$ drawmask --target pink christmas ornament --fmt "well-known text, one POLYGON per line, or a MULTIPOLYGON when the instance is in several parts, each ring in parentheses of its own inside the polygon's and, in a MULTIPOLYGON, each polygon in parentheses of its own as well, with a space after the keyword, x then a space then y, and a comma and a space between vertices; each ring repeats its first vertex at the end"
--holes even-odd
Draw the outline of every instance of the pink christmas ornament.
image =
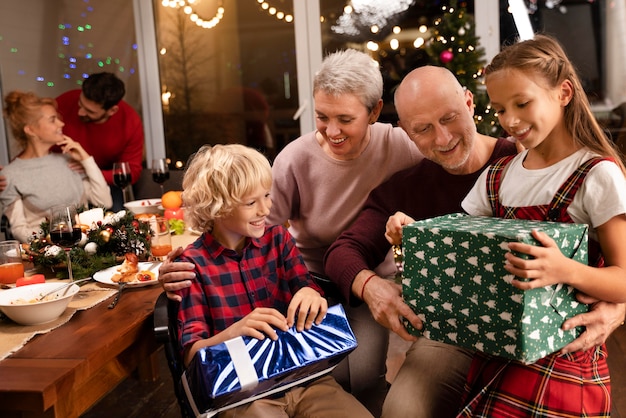
POLYGON ((449 50, 445 50, 440 53, 440 61, 444 64, 446 64, 450 62, 454 58, 454 54, 450 51, 449 50))

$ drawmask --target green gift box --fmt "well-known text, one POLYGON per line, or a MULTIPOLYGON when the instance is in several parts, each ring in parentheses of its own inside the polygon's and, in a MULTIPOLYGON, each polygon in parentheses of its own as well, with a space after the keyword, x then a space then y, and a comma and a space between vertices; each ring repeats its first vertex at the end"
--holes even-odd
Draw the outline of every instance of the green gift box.
MULTIPOLYGON (((516 277, 504 269, 507 244, 514 241, 540 245, 531 235, 532 229, 539 229, 554 239, 564 255, 587 265, 588 239, 588 226, 583 224, 549 222, 469 216, 464 214, 453 214, 415 222, 403 228, 404 273, 402 281, 403 297, 425 324, 420 334, 427 338, 528 363, 532 363, 572 342, 581 333, 581 328, 564 331, 560 328, 565 319, 588 310, 588 306, 577 302, 574 288, 561 284, 523 291, 514 287, 510 282, 516 277)), ((417 336, 420 332, 409 325, 409 332, 417 336)))

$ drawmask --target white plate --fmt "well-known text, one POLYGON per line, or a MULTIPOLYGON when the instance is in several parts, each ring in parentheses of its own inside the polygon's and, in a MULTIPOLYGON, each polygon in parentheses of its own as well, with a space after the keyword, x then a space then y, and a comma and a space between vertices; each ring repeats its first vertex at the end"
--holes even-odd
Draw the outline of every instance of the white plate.
MULTIPOLYGON (((155 275, 155 279, 148 281, 136 281, 127 283, 127 287, 140 287, 149 286, 158 283, 158 270, 162 262, 139 262, 138 267, 139 271, 146 270, 152 271, 155 275)), ((117 265, 97 272, 93 276, 93 278, 100 283, 118 286, 120 284, 111 280, 112 276, 117 273, 117 268, 121 265, 117 265)))

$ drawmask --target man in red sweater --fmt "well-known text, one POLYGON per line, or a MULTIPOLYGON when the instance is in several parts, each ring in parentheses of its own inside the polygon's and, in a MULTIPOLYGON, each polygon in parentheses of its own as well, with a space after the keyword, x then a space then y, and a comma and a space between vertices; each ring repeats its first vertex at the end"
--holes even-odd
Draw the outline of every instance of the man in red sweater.
POLYGON ((112 167, 115 162, 129 162, 133 184, 141 175, 144 146, 144 135, 141 119, 135 110, 122 99, 125 94, 124 82, 111 73, 103 72, 90 75, 83 83, 82 89, 71 90, 57 97, 58 110, 65 124, 63 132, 81 144, 86 151, 93 156, 111 189, 113 200, 113 211, 123 209, 123 198, 121 190, 114 185, 112 167))

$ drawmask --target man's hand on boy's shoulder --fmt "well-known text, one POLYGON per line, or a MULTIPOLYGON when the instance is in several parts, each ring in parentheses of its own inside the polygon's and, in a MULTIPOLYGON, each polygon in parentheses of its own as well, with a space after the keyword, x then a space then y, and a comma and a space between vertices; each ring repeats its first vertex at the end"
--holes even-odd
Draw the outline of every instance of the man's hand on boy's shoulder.
POLYGON ((320 295, 317 291, 309 287, 304 287, 295 293, 289 305, 287 315, 287 322, 289 327, 296 325, 296 330, 299 332, 312 327, 313 323, 320 324, 326 314, 328 307, 327 300, 320 295), (297 324, 295 319, 297 315, 297 324))
POLYGON ((158 279, 163 288, 166 292, 168 298, 175 301, 179 302, 183 299, 175 292, 177 291, 191 286, 191 280, 195 278, 194 265, 193 263, 185 262, 178 262, 172 261, 182 254, 183 250, 182 246, 173 250, 168 254, 166 259, 159 268, 159 274, 158 279))

